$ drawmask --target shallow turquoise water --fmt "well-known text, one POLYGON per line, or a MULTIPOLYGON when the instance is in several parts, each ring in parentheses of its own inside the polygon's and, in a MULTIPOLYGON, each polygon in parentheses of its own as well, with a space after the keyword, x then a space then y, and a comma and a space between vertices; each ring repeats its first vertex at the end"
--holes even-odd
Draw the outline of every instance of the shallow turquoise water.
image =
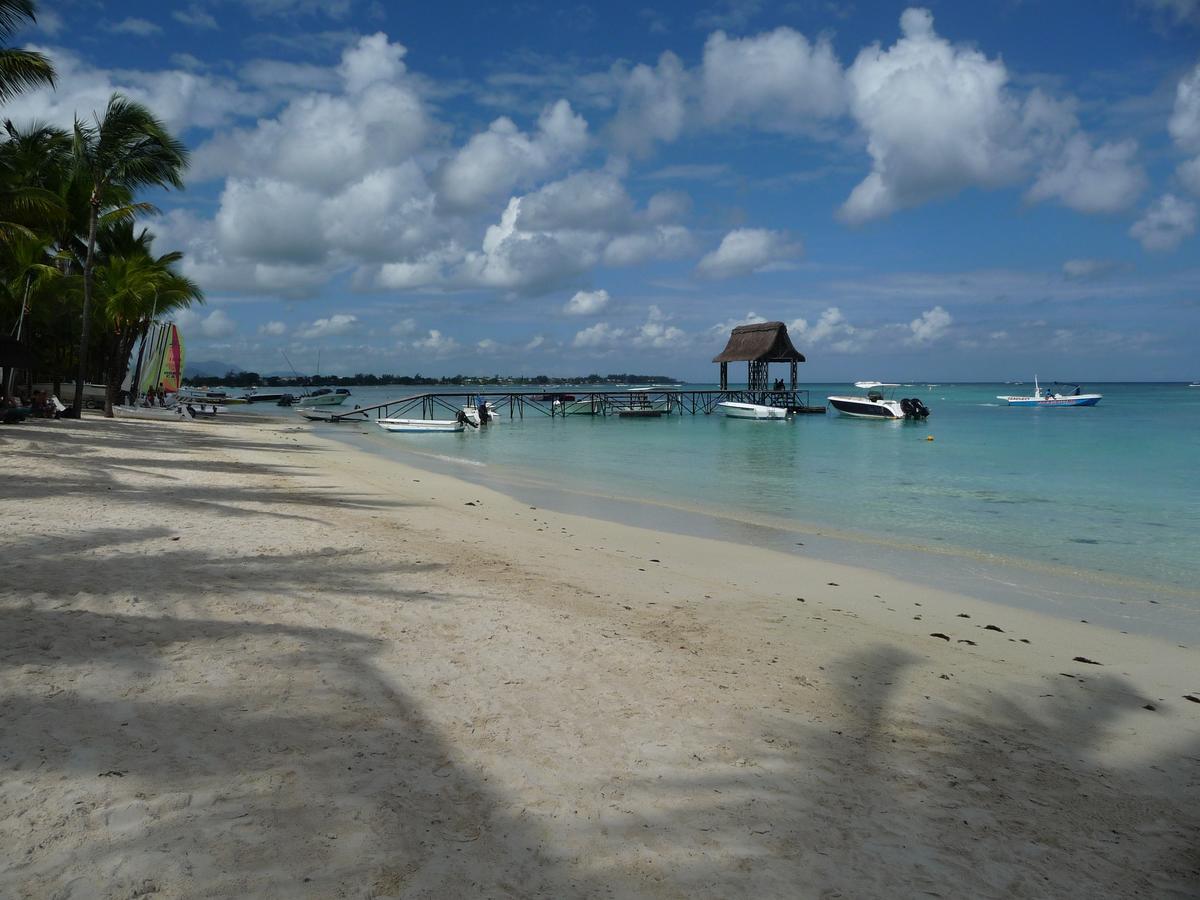
MULTIPOLYGON (((1200 612, 1200 388, 1152 384, 1088 384, 1105 398, 1094 408, 1024 409, 1004 407, 995 395, 1027 392, 1029 385, 919 385, 898 390, 896 396, 920 396, 933 412, 926 423, 880 422, 834 416, 800 416, 785 422, 758 422, 699 415, 644 420, 580 417, 555 420, 536 415, 460 435, 358 435, 362 429, 321 425, 379 451, 411 458, 413 452, 458 469, 457 474, 488 481, 637 499, 807 532, 831 530, 872 547, 904 546, 931 549, 969 569, 983 562, 1044 570, 1060 578, 1074 575, 1109 585, 1101 594, 1118 603, 1123 590, 1141 597, 1162 593, 1167 605, 1200 612)), ((355 389, 354 401, 363 405, 399 396, 395 388, 355 389)), ((830 393, 859 393, 846 385, 808 385, 815 403, 830 393)))

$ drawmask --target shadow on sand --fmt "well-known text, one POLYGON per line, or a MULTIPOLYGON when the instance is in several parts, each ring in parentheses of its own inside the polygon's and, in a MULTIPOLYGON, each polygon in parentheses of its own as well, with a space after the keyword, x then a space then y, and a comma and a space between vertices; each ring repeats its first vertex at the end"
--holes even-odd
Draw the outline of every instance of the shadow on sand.
MULTIPOLYGON (((1044 697, 972 696, 951 728, 930 729, 898 696, 916 659, 888 645, 865 649, 828 672, 832 719, 764 711, 752 732, 711 736, 728 749, 729 765, 675 763, 665 772, 595 789, 599 819, 570 827, 590 855, 573 851, 545 815, 533 816, 463 759, 412 699, 404 657, 380 636, 309 624, 322 602, 368 596, 397 604, 470 602, 459 595, 422 589, 434 566, 397 558, 330 566, 346 549, 292 559, 270 552, 230 559, 212 548, 173 545, 168 558, 133 551, 165 535, 145 524, 60 539, 9 539, 0 570, 0 817, 0 895, 19 897, 255 896, 260 897, 997 897, 1194 896, 1200 873, 1196 795, 1199 746, 1123 769, 1097 761, 1111 733, 1147 701, 1117 675, 1049 683, 1044 697), (164 615, 157 598, 190 596, 193 616, 164 615), (244 621, 231 611, 252 609, 260 621, 244 621), (271 617, 265 598, 289 604, 271 617)), ((236 468, 218 459, 209 472, 257 476, 252 512, 238 485, 193 486, 168 500, 174 513, 214 509, 231 516, 230 541, 254 539, 253 516, 282 515, 318 522, 330 496, 297 485, 301 473, 267 465, 236 468), (279 489, 261 487, 262 474, 281 480, 279 489)), ((107 442, 129 449, 128 427, 103 425, 79 440, 65 432, 35 440, 79 462, 67 489, 133 503, 101 458, 107 442)), ((139 429, 137 471, 170 474, 161 457, 179 440, 139 429)), ((0 484, 0 499, 44 496, 12 480, 0 484)), ((387 505, 360 497, 346 501, 369 510, 387 505)), ((215 452, 229 442, 192 433, 215 452)), ((620 732, 594 736, 620 745, 620 732)))

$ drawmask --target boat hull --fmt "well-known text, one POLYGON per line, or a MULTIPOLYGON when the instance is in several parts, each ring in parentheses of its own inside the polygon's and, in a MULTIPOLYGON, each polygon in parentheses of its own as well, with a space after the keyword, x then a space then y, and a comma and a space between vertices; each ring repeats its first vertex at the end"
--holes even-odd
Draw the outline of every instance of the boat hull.
POLYGON ((759 420, 785 420, 788 412, 785 408, 746 403, 727 401, 718 404, 718 408, 722 410, 726 417, 733 418, 759 420))
POLYGON ((881 400, 873 401, 863 397, 839 397, 831 396, 826 399, 836 411, 842 415, 852 417, 881 420, 896 420, 906 418, 898 401, 881 400))
POLYGON ((1102 399, 1102 395, 1091 394, 1089 395, 1070 395, 1063 397, 1026 397, 1000 396, 996 399, 1005 400, 1009 406, 1026 407, 1063 407, 1094 406, 1102 399))
POLYGON ((307 396, 295 401, 293 405, 297 407, 314 407, 337 406, 343 404, 349 395, 345 394, 324 394, 326 395, 307 396))
POLYGON ((376 419, 376 424, 383 429, 392 433, 443 433, 462 432, 466 427, 464 423, 454 420, 430 420, 387 418, 376 419))

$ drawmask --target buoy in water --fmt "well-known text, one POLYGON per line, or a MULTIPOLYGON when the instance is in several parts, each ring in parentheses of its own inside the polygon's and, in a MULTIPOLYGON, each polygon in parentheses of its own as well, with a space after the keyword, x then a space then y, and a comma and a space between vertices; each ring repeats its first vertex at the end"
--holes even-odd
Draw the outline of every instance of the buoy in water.
POLYGON ((934 436, 932 435, 928 435, 926 439, 928 441, 932 441, 934 440, 934 436))

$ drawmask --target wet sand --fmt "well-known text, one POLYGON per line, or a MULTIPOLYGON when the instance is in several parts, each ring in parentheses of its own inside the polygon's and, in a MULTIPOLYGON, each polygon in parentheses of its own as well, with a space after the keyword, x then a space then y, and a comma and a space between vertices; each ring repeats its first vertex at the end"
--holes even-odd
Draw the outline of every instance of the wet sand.
POLYGON ((18 897, 907 897, 1171 897, 1200 893, 1200 667, 1195 648, 1018 610, 833 563, 530 508, 487 489, 352 450, 291 424, 236 422, 29 422, 0 430, 7 470, 0 502, 0 895, 18 897))

